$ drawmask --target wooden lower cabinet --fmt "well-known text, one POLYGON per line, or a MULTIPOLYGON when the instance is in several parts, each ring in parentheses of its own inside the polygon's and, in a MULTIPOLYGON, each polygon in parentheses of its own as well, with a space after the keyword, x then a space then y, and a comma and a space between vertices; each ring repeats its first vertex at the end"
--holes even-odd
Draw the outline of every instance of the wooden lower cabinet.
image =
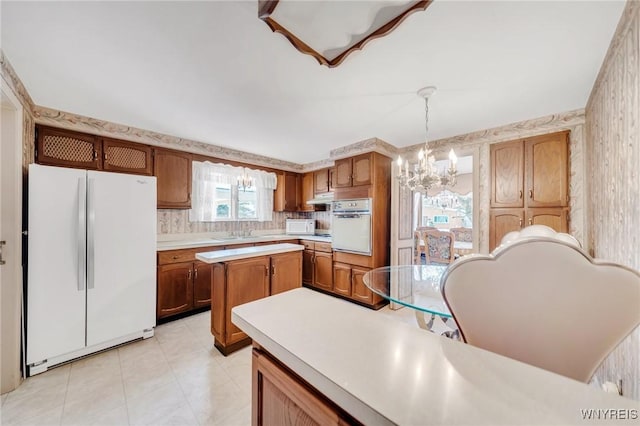
POLYGON ((382 297, 374 293, 364 284, 363 276, 372 269, 338 262, 334 262, 334 293, 350 299, 366 306, 378 309, 388 303, 382 297))
POLYGON ((313 265, 314 274, 313 285, 321 289, 329 291, 333 290, 333 261, 332 254, 328 253, 315 251, 314 256, 314 267, 313 265))
POLYGON ((527 219, 527 224, 531 225, 534 224, 539 224, 548 226, 559 232, 568 232, 568 213, 567 209, 561 208, 529 208, 526 213, 527 219))
POLYGON ((313 265, 314 257, 314 250, 304 250, 303 254, 302 280, 303 284, 311 285, 313 284, 314 270, 314 263, 313 265))
POLYGON ((281 425, 356 425, 360 424, 347 413, 319 392, 278 362, 264 351, 254 348, 252 355, 252 426, 281 425))
POLYGON ((271 256, 271 270, 270 295, 281 293, 301 286, 302 268, 302 256, 297 252, 290 252, 271 256))
POLYGON ((158 267, 157 272, 157 320, 199 309, 201 310, 211 305, 212 265, 195 260, 196 253, 213 251, 223 249, 219 246, 160 251, 157 254, 158 267))
POLYGON ((519 231, 524 225, 524 209, 508 209, 490 209, 490 232, 489 239, 490 251, 492 251, 498 246, 499 246, 502 239, 507 233, 514 231, 519 231))
POLYGON ((300 251, 292 252, 268 256, 263 256, 212 264, 213 270, 213 283, 211 289, 212 308, 211 313, 211 331, 215 340, 214 344, 223 354, 227 355, 251 343, 251 339, 231 321, 231 311, 233 307, 301 286, 302 278, 302 255, 300 251))
POLYGON ((158 267, 157 300, 157 317, 158 319, 189 311, 193 308, 193 299, 192 262, 164 265, 158 267))
POLYGON ((334 292, 347 297, 351 297, 352 286, 351 283, 351 266, 345 264, 335 263, 333 271, 334 273, 334 292))

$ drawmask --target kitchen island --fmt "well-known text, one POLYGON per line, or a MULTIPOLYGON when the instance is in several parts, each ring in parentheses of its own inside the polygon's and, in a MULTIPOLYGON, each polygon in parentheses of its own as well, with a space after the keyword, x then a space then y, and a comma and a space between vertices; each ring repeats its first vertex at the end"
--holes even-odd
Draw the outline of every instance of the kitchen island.
POLYGON ((437 425, 474 424, 601 424, 612 419, 603 412, 616 409, 617 423, 636 424, 639 415, 640 403, 611 394, 556 374, 480 349, 426 332, 416 327, 392 320, 386 315, 303 288, 233 308, 232 321, 254 340, 252 413, 254 425, 282 423, 283 415, 300 419, 314 418, 322 424, 357 421, 364 424, 437 425))
POLYGON ((211 284, 211 332, 214 337, 214 344, 225 356, 251 343, 251 338, 231 322, 231 309, 235 306, 300 287, 302 283, 302 253, 304 246, 296 244, 283 243, 196 253, 196 259, 212 265, 211 284))

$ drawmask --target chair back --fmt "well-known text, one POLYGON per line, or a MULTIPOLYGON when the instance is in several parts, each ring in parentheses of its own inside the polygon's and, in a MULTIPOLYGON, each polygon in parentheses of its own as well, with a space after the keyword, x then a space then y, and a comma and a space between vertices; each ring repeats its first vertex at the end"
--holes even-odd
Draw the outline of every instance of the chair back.
POLYGON ((463 340, 472 345, 587 383, 601 362, 640 322, 640 274, 632 269, 616 264, 594 260, 564 234, 541 236, 529 235, 525 231, 523 236, 513 235, 490 255, 473 255, 461 259, 449 267, 442 279, 443 296, 459 328, 463 340))
POLYGON ((437 228, 428 226, 424 226, 420 227, 417 227, 414 232, 414 264, 421 264, 421 255, 425 252, 424 247, 424 243, 425 239, 424 235, 424 231, 429 230, 437 230, 437 228))
POLYGON ((454 261, 454 243, 455 239, 454 235, 450 232, 435 230, 427 230, 422 232, 424 243, 425 256, 427 264, 435 263, 448 264, 454 261))
POLYGON ((451 228, 450 230, 454 235, 456 241, 467 242, 473 242, 472 232, 472 228, 458 227, 456 228, 451 228))

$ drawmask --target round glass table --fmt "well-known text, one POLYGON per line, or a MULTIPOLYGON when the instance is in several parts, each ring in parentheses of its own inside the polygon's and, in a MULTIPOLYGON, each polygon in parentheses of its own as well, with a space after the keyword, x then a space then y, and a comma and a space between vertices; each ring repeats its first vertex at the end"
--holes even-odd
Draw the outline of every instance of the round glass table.
POLYGON ((459 339, 459 333, 458 328, 442 296, 441 289, 441 278, 447 269, 448 265, 414 265, 388 266, 374 269, 366 273, 363 278, 364 284, 375 293, 391 301, 415 310, 416 318, 420 327, 447 337, 459 339))

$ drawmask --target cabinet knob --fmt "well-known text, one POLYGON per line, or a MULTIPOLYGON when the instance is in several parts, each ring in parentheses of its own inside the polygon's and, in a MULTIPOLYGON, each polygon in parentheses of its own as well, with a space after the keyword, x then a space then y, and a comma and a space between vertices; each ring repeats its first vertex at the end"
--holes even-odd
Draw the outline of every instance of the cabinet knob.
POLYGON ((171 258, 175 260, 179 258, 179 256, 177 255, 175 255, 171 258))
POLYGON ((521 217, 519 220, 519 225, 521 229, 522 227, 523 221, 521 217))
POLYGON ((533 190, 531 189, 527 192, 529 192, 529 198, 531 198, 532 200, 533 196, 533 190))
POLYGON ((533 218, 529 218, 528 220, 528 224, 531 225, 533 224, 532 219, 533 218))
POLYGON ((191 268, 188 272, 187 276, 188 280, 191 279, 192 272, 191 268))
POLYGON ((521 189, 519 192, 519 199, 522 199, 523 197, 523 192, 521 189))
POLYGON ((194 278, 197 279, 198 275, 198 270, 196 267, 194 270, 194 278))

